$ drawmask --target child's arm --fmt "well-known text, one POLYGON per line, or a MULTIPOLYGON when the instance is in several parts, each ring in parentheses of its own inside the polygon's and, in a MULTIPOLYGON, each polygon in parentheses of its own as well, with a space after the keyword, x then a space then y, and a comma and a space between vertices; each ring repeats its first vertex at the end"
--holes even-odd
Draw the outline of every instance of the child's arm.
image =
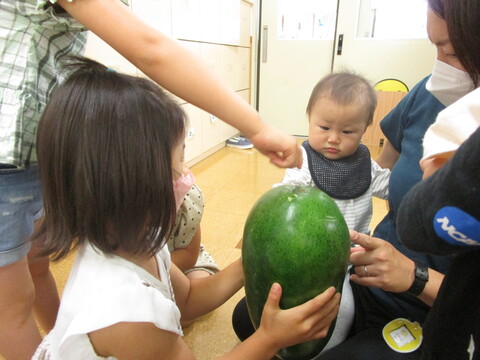
MULTIPOLYGON (((286 310, 280 310, 279 305, 281 294, 281 288, 278 284, 274 284, 265 305, 259 329, 249 338, 235 347, 230 352, 219 358, 225 360, 269 360, 282 348, 294 344, 326 336, 331 323, 338 313, 340 295, 336 294, 333 287, 328 289, 323 293, 315 298, 299 306, 286 310)), ((174 360, 193 360, 194 356, 180 335, 159 329, 150 323, 123 322, 89 333, 89 337, 97 354, 105 357, 112 356, 122 359, 151 359, 174 360)))
POLYGON ((173 263, 170 271, 171 279, 175 295, 176 302, 182 314, 182 321, 192 320, 213 310, 221 305, 242 288, 244 283, 243 270, 241 259, 239 259, 214 275, 203 278, 195 279, 188 279, 173 263))
POLYGON ((171 257, 172 261, 178 268, 184 272, 189 269, 193 268, 197 261, 199 255, 199 251, 201 242, 201 230, 199 226, 193 237, 191 241, 186 248, 182 248, 176 249, 171 252, 171 257))
POLYGON ((372 165, 371 170, 372 180, 371 184, 372 194, 374 196, 382 199, 387 200, 389 195, 389 181, 391 173, 391 170, 387 168, 382 168, 377 162, 372 159, 371 162, 372 165))
POLYGON ((272 127, 260 119, 259 114, 223 81, 212 72, 204 62, 173 39, 161 33, 144 22, 118 0, 100 0, 76 1, 58 0, 59 4, 77 20, 111 46, 157 83, 183 99, 215 115, 229 124, 237 128, 254 143, 257 149, 269 157, 274 164, 283 167, 301 166, 301 156, 296 139, 272 127))

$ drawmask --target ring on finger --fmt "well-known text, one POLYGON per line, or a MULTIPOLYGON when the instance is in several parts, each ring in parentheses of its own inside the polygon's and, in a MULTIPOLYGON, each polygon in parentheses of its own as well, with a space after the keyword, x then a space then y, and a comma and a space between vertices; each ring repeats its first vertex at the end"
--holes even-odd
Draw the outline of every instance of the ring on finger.
POLYGON ((363 265, 364 272, 367 277, 370 277, 371 276, 368 271, 367 269, 367 265, 363 265))

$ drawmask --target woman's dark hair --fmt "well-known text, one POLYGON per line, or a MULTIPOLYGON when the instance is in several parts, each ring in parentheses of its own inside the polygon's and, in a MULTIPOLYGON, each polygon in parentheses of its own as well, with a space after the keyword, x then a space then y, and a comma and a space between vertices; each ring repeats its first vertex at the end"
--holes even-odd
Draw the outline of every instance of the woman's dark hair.
POLYGON ((480 83, 480 0, 428 0, 429 7, 440 17, 446 21, 449 37, 458 59, 468 73, 475 86, 478 87, 480 83))
POLYGON ((162 247, 173 226, 175 217, 175 203, 172 178, 172 149, 181 140, 185 130, 186 116, 180 107, 163 91, 149 80, 112 71, 92 60, 74 57, 67 69, 74 71, 53 94, 39 122, 37 138, 38 162, 44 197, 45 221, 41 230, 35 235, 35 239, 44 241, 44 255, 53 255, 55 261, 65 256, 72 246, 77 246, 87 240, 103 252, 110 253, 119 249, 138 255, 153 254, 162 247))
POLYGON ((326 76, 319 81, 314 88, 310 97, 307 107, 307 115, 310 115, 311 111, 318 100, 323 97, 328 98, 338 104, 344 106, 354 104, 360 102, 365 106, 365 111, 367 118, 367 125, 371 125, 373 121, 373 117, 377 102, 377 96, 375 91, 368 81, 364 78, 351 72, 343 72, 333 73, 326 76))

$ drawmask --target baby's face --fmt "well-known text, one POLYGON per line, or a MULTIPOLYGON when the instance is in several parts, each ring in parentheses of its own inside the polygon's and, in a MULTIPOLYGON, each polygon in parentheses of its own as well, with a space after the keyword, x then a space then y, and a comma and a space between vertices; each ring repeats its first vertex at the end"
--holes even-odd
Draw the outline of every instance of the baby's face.
POLYGON ((358 104, 346 105, 348 106, 339 105, 328 98, 322 96, 314 105, 309 116, 309 142, 311 147, 316 151, 331 160, 337 160, 353 154, 357 150, 363 135, 367 127, 367 118, 366 111, 362 105, 358 104))

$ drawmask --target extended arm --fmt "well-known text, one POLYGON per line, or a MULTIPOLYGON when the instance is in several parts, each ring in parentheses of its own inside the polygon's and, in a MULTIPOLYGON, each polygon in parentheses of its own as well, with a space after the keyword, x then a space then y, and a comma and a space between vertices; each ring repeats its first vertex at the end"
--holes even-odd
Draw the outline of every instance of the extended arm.
MULTIPOLYGON (((340 295, 335 293, 335 289, 332 287, 313 299, 299 306, 286 310, 280 309, 279 305, 282 289, 278 284, 274 284, 271 290, 265 306, 260 327, 251 337, 236 346, 230 351, 218 359, 227 360, 270 360, 279 349, 293 344, 324 337, 327 335, 331 323, 338 313, 340 295)), ((97 354, 105 357, 112 356, 121 359, 152 359, 175 360, 193 360, 194 356, 180 335, 157 328, 152 323, 138 322, 123 322, 89 333, 89 337, 97 354)))
POLYGON ((213 114, 241 131, 254 143, 258 150, 269 156, 274 164, 284 167, 301 166, 301 155, 295 138, 275 129, 260 119, 259 114, 245 101, 214 74, 202 60, 182 46, 175 40, 161 33, 144 22, 118 0, 100 0, 76 1, 58 0, 59 4, 70 14, 126 58, 152 79, 171 92, 191 103, 213 114))

